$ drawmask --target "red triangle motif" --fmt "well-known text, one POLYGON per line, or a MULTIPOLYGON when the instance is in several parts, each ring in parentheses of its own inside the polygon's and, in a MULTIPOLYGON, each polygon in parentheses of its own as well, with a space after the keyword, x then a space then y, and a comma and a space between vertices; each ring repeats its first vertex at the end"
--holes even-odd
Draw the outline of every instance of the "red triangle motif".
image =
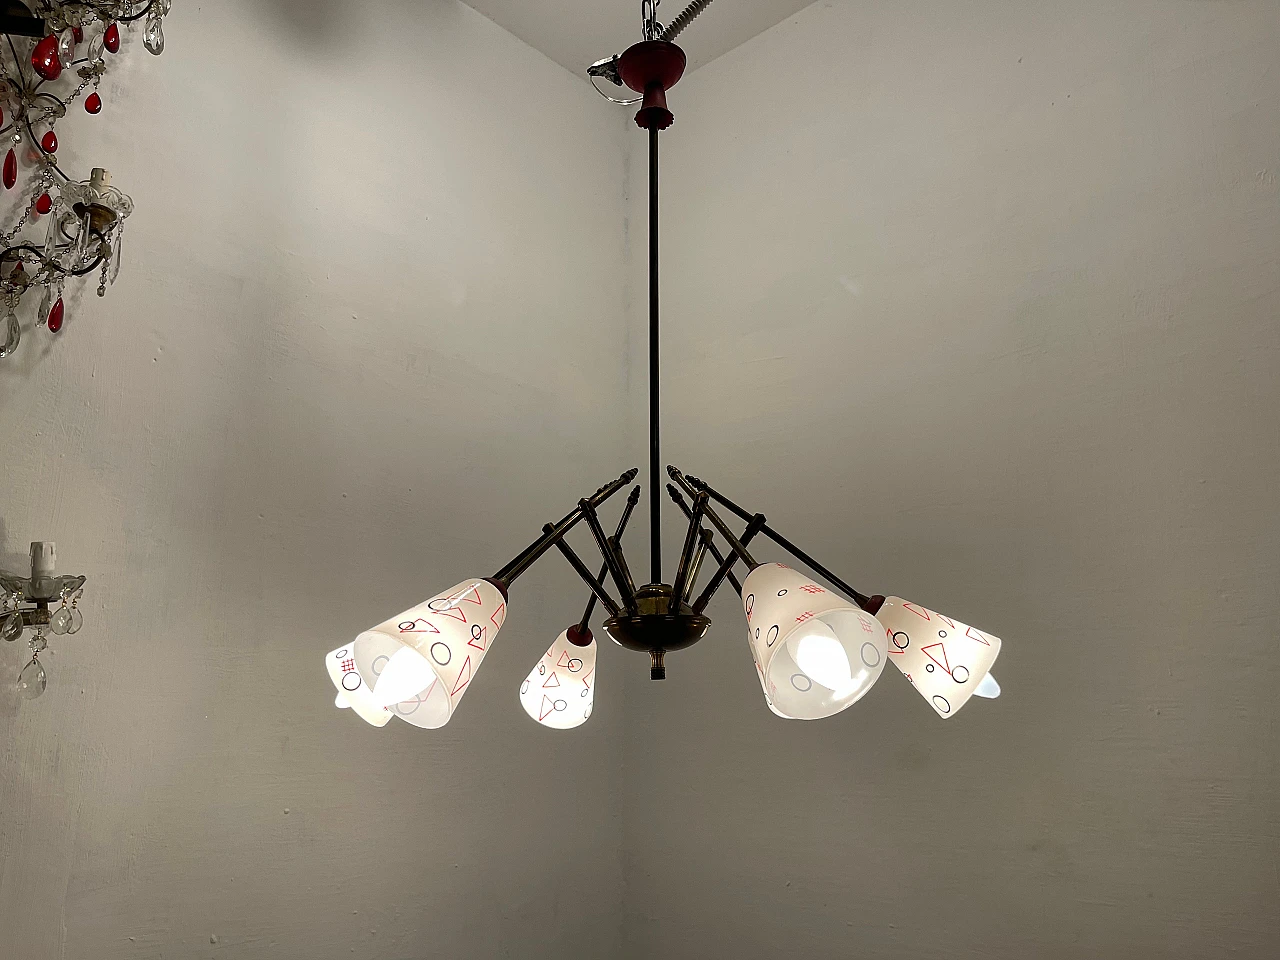
POLYGON ((922 608, 918 608, 914 606, 909 602, 904 601, 902 605, 904 609, 908 610, 921 617, 926 620, 930 620, 931 618, 928 611, 922 608))
POLYGON ((422 618, 417 618, 412 621, 403 621, 398 626, 401 633, 416 632, 439 634, 440 632, 437 628, 428 621, 422 618))
POLYGON ((954 629, 956 625, 954 621, 949 618, 944 616, 940 614, 936 614, 940 620, 944 621, 949 626, 954 629))
POLYGON ((482 651, 487 650, 487 629, 481 627, 481 636, 477 638, 473 636, 468 642, 468 645, 482 651))
POLYGON ((483 602, 478 592, 477 586, 473 584, 459 593, 452 595, 447 598, 449 602, 471 602, 478 605, 483 605, 483 602))
POLYGON ((559 687, 560 683, 554 670, 543 683, 543 688, 555 687, 559 687))
POLYGON ((548 696, 543 693, 540 709, 539 721, 544 720, 550 713, 554 712, 554 704, 548 696))
POLYGON ((495 627, 495 631, 501 628, 505 620, 505 603, 500 603, 499 607, 495 611, 490 618, 495 627))
POLYGON ((924 653, 950 675, 951 671, 946 653, 944 644, 940 642, 920 648, 924 653), (930 651, 934 649, 939 649, 942 659, 940 660, 930 651))
POLYGON ((976 631, 973 627, 968 627, 965 635, 969 638, 989 646, 991 645, 990 643, 980 631, 976 631))
POLYGON ((589 690, 591 687, 589 682, 589 678, 593 675, 594 671, 594 667, 593 670, 583 677, 581 679, 585 687, 589 690))
MULTIPOLYGON (((464 623, 468 622, 463 612, 458 607, 452 607, 438 610, 432 608, 432 612, 437 615, 449 617, 464 623)), ((439 601, 443 603, 448 601, 439 601)))
POLYGON ((472 672, 471 665, 471 659, 468 654, 459 673, 457 681, 450 693, 450 697, 457 694, 470 682, 472 672))
POLYGON ((561 651, 559 660, 556 665, 558 667, 568 667, 570 658, 569 659, 568 651, 561 651))

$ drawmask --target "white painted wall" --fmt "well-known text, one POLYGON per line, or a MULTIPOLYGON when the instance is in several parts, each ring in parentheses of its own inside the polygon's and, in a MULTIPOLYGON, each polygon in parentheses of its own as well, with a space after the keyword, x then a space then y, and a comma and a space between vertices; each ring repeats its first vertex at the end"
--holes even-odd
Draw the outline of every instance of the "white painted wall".
MULTIPOLYGON (((97 119, 77 113, 59 131, 68 168, 106 165, 136 201, 121 281, 104 301, 73 302, 59 340, 29 329, 20 357, 0 364, 3 566, 19 567, 30 539, 56 539, 63 567, 90 575, 83 632, 53 641, 48 693, 28 705, 0 683, 0 959, 552 957, 616 954, 621 883, 615 753, 623 706, 619 681, 605 677, 593 722, 568 739, 537 728, 517 706, 518 682, 586 597, 554 556, 516 585, 509 622, 451 725, 431 735, 398 723, 378 732, 335 708, 321 658, 339 640, 469 575, 489 575, 581 496, 626 467, 615 423, 623 408, 622 138, 614 114, 583 84, 468 8, 454 3, 274 3, 175 3, 164 57, 150 58, 134 35, 97 119)), ((16 675, 22 651, 3 644, 0 672, 16 675)))
POLYGON ((943 723, 893 670, 848 714, 816 725, 775 720, 761 701, 732 594, 717 602, 711 638, 671 658, 665 684, 631 681, 626 937, 640 956, 659 958, 1273 957, 1280 938, 1277 904, 1277 583, 1280 573, 1276 414, 1280 407, 1280 217, 1277 199, 1280 6, 1272 2, 978 3, 821 3, 688 77, 668 98, 678 119, 663 144, 666 357, 667 458, 723 486, 867 592, 901 592, 1005 637, 998 673, 1006 694, 943 723))

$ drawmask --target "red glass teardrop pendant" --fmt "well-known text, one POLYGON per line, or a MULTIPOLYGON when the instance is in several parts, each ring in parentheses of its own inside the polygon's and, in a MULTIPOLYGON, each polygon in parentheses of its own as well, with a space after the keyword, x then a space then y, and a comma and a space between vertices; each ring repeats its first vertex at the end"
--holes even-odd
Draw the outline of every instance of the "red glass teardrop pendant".
POLYGON ((13 188, 17 180, 18 167, 16 153, 11 147, 6 156, 3 165, 3 183, 5 188, 9 189, 13 188))
POLYGON ((44 151, 48 153, 55 153, 58 148, 58 140, 53 130, 49 130, 43 136, 41 140, 41 145, 44 151))
POLYGON ((57 55, 58 47, 58 39, 56 35, 51 34, 38 42, 34 47, 31 58, 32 65, 39 76, 48 81, 56 80, 61 74, 63 67, 57 55))
POLYGON ((103 36, 104 47, 111 53, 117 53, 120 47, 120 34, 118 24, 113 21, 107 28, 103 36))
POLYGON ((52 199, 48 193, 43 193, 35 200, 35 208, 37 213, 43 215, 48 214, 52 208, 52 199))
POLYGON ((78 44, 83 42, 83 29, 79 26, 72 26, 74 41, 78 44))
POLYGON ((102 100, 98 93, 94 92, 90 96, 86 98, 84 105, 86 111, 91 114, 98 114, 102 108, 102 100))
POLYGON ((62 298, 60 296, 52 307, 48 316, 47 323, 48 328, 51 332, 55 333, 59 332, 63 325, 64 317, 64 306, 62 298))

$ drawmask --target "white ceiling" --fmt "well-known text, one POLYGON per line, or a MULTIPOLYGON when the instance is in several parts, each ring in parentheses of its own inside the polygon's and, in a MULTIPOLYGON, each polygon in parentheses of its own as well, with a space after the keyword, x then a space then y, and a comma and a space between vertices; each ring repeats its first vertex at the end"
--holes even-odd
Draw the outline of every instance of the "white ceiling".
MULTIPOLYGON (((585 68, 592 62, 615 53, 640 40, 640 0, 465 0, 469 5, 572 72, 585 77, 585 68)), ((704 10, 682 33, 678 41, 688 54, 690 71, 729 51, 810 4, 813 0, 720 0, 704 10)), ((684 9, 689 0, 664 0, 659 9, 659 22, 668 23, 684 9)))

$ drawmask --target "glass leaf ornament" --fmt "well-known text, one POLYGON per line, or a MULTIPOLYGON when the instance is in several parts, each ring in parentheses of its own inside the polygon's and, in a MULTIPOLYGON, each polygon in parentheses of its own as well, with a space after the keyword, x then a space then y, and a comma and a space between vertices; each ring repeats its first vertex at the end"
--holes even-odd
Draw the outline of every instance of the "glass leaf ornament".
POLYGON ((23 629, 22 616, 20 612, 14 611, 6 616, 0 624, 0 639, 11 642, 16 640, 21 636, 23 629))
POLYGON ((50 617, 50 628, 53 633, 57 635, 63 635, 67 633, 72 619, 70 608, 66 606, 62 606, 50 617))
POLYGON ((163 53, 164 47, 164 37, 161 17, 153 16, 147 19, 144 30, 144 45, 149 52, 157 56, 163 53))
POLYGON ((77 40, 73 28, 67 27, 58 35, 57 54, 59 61, 64 69, 70 68, 75 58, 74 52, 77 40))
POLYGON ((26 699, 34 699, 39 697, 45 690, 47 686, 47 676, 43 666, 38 659, 34 657, 20 673, 17 685, 19 694, 26 699))

